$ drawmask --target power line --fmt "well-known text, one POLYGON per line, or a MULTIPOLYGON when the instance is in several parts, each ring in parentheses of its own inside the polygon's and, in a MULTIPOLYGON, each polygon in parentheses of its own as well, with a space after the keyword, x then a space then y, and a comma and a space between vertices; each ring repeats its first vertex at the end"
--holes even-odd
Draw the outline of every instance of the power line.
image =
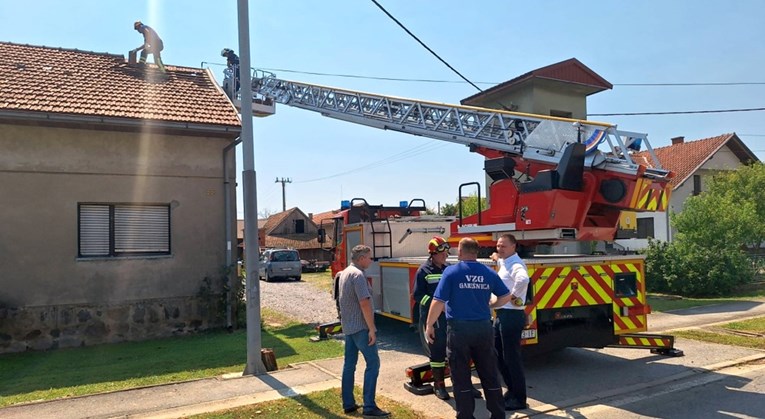
POLYGON ((375 0, 370 0, 379 8, 391 19, 396 23, 413 38, 419 43, 427 50, 461 78, 474 87, 480 92, 484 91, 464 76, 443 59, 423 42, 407 28, 393 16, 381 5, 375 0))
MULTIPOLYGON (((400 78, 380 76, 369 76, 352 74, 316 72, 310 71, 262 67, 261 70, 299 74, 313 75, 331 77, 361 79, 388 81, 447 84, 463 84, 467 82, 456 80, 423 79, 411 78, 400 78)), ((765 85, 765 82, 710 82, 688 83, 673 83, 613 83, 614 86, 637 87, 671 87, 676 86, 683 87, 706 86, 736 86, 765 85)), ((493 86, 504 82, 476 81, 475 84, 489 85, 493 86)), ((226 64, 215 64, 223 66, 226 64)))
POLYGON ((417 146, 389 156, 380 160, 374 161, 365 165, 327 176, 296 182, 294 183, 309 183, 321 181, 343 176, 364 170, 369 170, 397 162, 403 160, 450 145, 449 143, 435 144, 436 140, 432 140, 427 143, 421 144, 417 146))
POLYGON ((667 115, 690 114, 700 114, 721 113, 742 112, 761 111, 765 111, 765 108, 743 108, 739 109, 708 110, 680 111, 654 112, 642 112, 620 113, 588 113, 587 116, 632 116, 655 115, 667 115))
POLYGON ((668 86, 683 86, 681 87, 690 86, 731 86, 754 85, 765 85, 765 82, 701 82, 699 83, 613 83, 614 86, 639 87, 646 87, 657 86, 661 87, 668 86))

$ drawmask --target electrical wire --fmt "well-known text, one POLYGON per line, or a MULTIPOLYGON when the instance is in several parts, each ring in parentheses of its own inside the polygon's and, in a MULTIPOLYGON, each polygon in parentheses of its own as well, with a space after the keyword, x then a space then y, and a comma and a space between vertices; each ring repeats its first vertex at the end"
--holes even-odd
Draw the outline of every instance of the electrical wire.
POLYGON ((421 45, 439 60, 455 73, 461 78, 474 87, 480 92, 484 91, 464 76, 436 53, 422 41, 400 22, 393 16, 381 5, 375 0, 370 0, 379 8, 391 19, 397 24, 421 45))
POLYGON ((684 111, 651 112, 613 113, 588 113, 587 116, 632 116, 655 115, 668 115, 691 114, 700 114, 721 113, 742 112, 765 111, 765 108, 741 108, 739 109, 706 110, 684 111))
MULTIPOLYGON (((469 82, 457 80, 423 79, 409 78, 399 78, 379 76, 368 76, 352 74, 316 72, 310 71, 262 67, 260 70, 298 74, 315 75, 319 76, 345 78, 362 79, 403 82, 431 83, 444 84, 463 84, 469 82)), ((681 87, 726 86, 740 86, 765 85, 765 82, 710 82, 688 83, 677 83, 670 82, 666 83, 613 83, 613 86, 638 87, 681 87)), ((489 85, 493 86, 504 82, 476 81, 475 84, 489 85)), ((225 64, 207 63, 216 65, 225 66, 225 64)))
POLYGON ((375 161, 365 165, 334 174, 312 179, 300 181, 296 181, 293 183, 309 183, 321 181, 343 176, 364 170, 369 170, 390 164, 413 157, 445 147, 450 144, 433 144, 438 140, 432 140, 429 142, 387 157, 383 159, 375 161))

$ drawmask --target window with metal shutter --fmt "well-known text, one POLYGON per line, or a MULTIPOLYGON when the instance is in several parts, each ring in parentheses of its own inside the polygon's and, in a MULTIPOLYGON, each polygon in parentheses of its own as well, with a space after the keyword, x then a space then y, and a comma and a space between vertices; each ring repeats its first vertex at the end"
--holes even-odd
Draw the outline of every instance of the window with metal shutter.
POLYGON ((123 205, 114 205, 114 247, 115 253, 169 253, 169 206, 123 205))
POLYGON ((94 204, 79 204, 79 257, 94 257, 115 256, 135 254, 170 254, 170 207, 166 205, 94 204))
POLYGON ((108 205, 103 205, 81 204, 79 207, 79 252, 80 256, 110 256, 110 209, 108 205))

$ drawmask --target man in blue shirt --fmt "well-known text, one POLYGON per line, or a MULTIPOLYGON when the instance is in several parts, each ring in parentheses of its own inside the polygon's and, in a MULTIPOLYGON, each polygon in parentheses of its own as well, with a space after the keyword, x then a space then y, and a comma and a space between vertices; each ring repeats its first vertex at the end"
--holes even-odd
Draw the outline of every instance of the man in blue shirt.
POLYGON ((446 310, 447 328, 447 352, 456 404, 456 418, 473 418, 475 403, 472 393, 470 366, 470 359, 474 363, 485 393, 486 403, 492 419, 505 418, 504 402, 498 376, 497 361, 494 351, 494 340, 489 301, 492 300, 492 294, 497 296, 491 305, 495 307, 503 305, 510 301, 512 295, 494 270, 476 261, 480 245, 472 238, 463 238, 459 243, 458 254, 460 262, 446 268, 435 292, 428 315, 426 333, 428 339, 431 343, 435 336, 434 325, 442 311, 446 310))

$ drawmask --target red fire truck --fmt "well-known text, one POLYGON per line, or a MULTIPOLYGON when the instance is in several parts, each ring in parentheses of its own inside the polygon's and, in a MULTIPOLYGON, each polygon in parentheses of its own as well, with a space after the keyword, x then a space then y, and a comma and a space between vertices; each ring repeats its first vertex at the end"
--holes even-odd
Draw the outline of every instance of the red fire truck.
MULTIPOLYGON (((366 272, 373 289, 374 306, 377 314, 412 323, 414 274, 425 258, 426 243, 435 235, 447 236, 453 246, 463 237, 476 238, 488 257, 501 233, 513 233, 519 242, 520 253, 527 263, 531 281, 526 303, 527 325, 523 333, 524 350, 544 351, 565 347, 601 348, 608 346, 646 348, 665 355, 681 355, 672 336, 647 334, 647 315, 651 312, 646 300, 644 258, 638 255, 539 255, 536 249, 569 242, 614 240, 621 211, 665 211, 669 198, 668 180, 673 174, 661 168, 645 134, 619 130, 611 124, 405 99, 284 80, 269 75, 253 78, 253 92, 265 102, 285 104, 357 124, 463 144, 485 157, 484 171, 488 177, 488 207, 468 216, 427 215, 424 201, 417 199, 394 206, 372 205, 360 197, 346 202, 321 235, 335 256, 332 265, 333 276, 347 265, 353 245, 366 244, 372 248, 374 262, 366 272), (639 158, 634 153, 645 147, 639 158)), ((426 364, 412 370, 414 385, 427 380, 426 364)), ((321 326, 320 337, 340 330, 338 323, 321 326)), ((471 181, 459 186, 458 195, 463 197, 463 188, 478 187, 478 200, 480 204, 480 183, 471 181)), ((493 266, 489 258, 479 260, 493 266)))

